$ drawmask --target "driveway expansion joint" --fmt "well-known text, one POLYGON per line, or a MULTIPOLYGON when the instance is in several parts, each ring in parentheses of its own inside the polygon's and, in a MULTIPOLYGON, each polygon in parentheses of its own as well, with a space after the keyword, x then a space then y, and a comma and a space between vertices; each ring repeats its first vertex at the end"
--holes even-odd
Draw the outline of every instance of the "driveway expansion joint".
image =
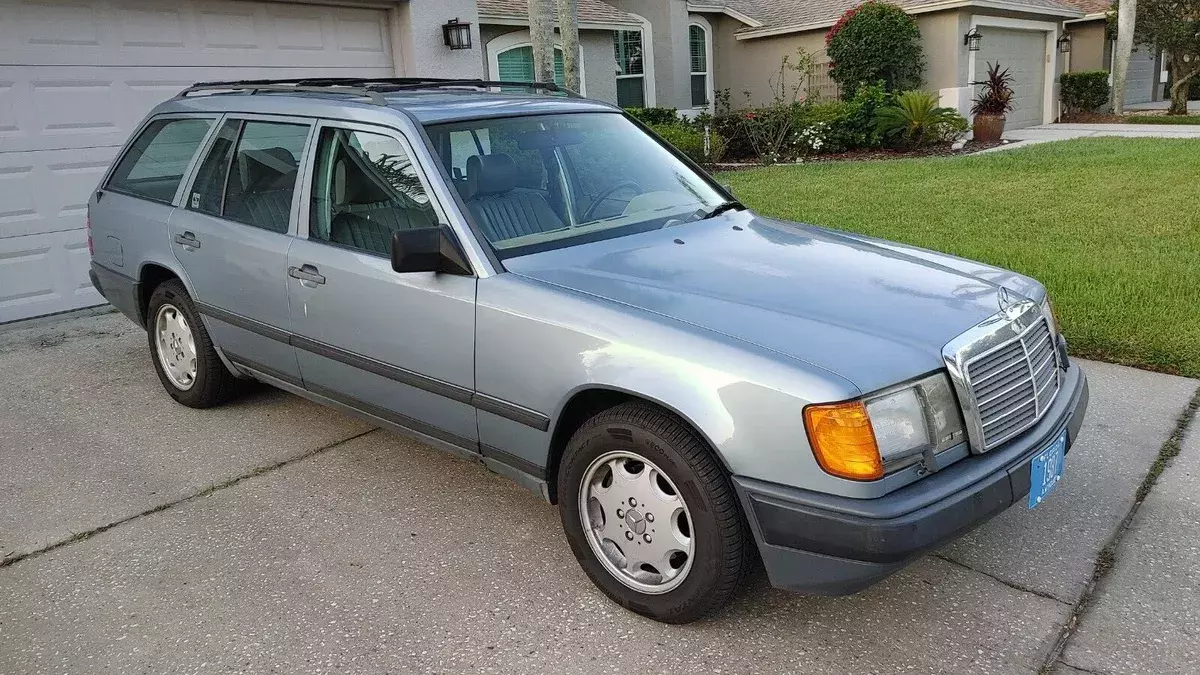
POLYGON ((378 427, 367 430, 268 465, 256 467, 247 472, 208 487, 197 492, 100 526, 74 534, 69 537, 32 551, 0 559, 0 569, 6 568, 28 559, 42 555, 84 540, 135 520, 167 510, 179 505, 200 499, 253 478, 317 456, 358 438, 379 431, 378 427))
POLYGON ((1070 602, 1061 599, 1047 592, 1027 587, 984 571, 974 568, 967 564, 941 554, 937 552, 933 557, 985 576, 1005 586, 1017 591, 1030 594, 1050 600, 1066 606, 1071 606, 1070 602))
POLYGON ((1198 388, 1180 414, 1173 430, 1163 444, 1155 461, 1151 466, 1136 493, 1133 504, 1097 557, 1093 574, 1076 603, 1074 609, 1063 626, 1058 640, 1047 656, 1039 673, 1045 675, 1052 674, 1056 661, 1085 672, 1093 672, 1073 666, 1060 659, 1067 644, 1090 607, 1091 601, 1099 585, 1116 564, 1116 552, 1140 507, 1153 488, 1161 474, 1181 451, 1183 439, 1200 409, 1200 388, 1198 388))

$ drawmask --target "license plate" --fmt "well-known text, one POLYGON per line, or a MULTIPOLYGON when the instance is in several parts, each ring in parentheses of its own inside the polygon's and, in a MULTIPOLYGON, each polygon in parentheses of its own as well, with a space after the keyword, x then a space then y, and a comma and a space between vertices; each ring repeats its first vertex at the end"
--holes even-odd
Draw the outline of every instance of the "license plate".
POLYGON ((1062 478, 1067 440, 1067 432, 1065 428, 1052 443, 1032 458, 1030 469, 1030 488, 1028 496, 1028 507, 1033 508, 1042 503, 1058 484, 1062 478))

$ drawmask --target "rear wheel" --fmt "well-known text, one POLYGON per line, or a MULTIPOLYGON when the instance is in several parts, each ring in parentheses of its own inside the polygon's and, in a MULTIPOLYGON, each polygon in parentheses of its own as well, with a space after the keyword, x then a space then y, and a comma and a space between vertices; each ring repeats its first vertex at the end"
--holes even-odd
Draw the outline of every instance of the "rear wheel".
POLYGON ((193 408, 207 408, 223 402, 231 397, 236 386, 236 379, 222 363, 204 326, 191 300, 181 282, 172 278, 156 287, 151 296, 148 309, 148 339, 156 371, 167 393, 179 403, 193 408))
POLYGON ((597 415, 582 426, 569 441, 559 470, 560 516, 574 553, 593 582, 614 601, 637 613, 668 623, 691 623, 721 608, 733 597, 753 562, 752 543, 727 474, 704 442, 680 419, 654 406, 636 402, 621 405, 597 415))

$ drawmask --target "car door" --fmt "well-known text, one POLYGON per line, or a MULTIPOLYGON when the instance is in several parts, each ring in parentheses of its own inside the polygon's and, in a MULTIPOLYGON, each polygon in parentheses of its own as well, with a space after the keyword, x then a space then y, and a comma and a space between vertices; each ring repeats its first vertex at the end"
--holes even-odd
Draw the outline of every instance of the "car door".
POLYGON ((294 240, 296 224, 294 203, 300 163, 312 132, 312 122, 288 118, 227 115, 213 139, 180 208, 173 213, 169 227, 172 246, 196 296, 194 300, 216 342, 231 361, 297 386, 301 384, 299 367, 289 340, 290 323, 287 293, 287 252, 294 240))
POLYGON ((396 273, 390 263, 390 236, 396 229, 425 228, 448 222, 413 154, 411 144, 396 130, 370 125, 322 122, 317 129, 306 191, 308 203, 305 236, 298 237, 288 253, 288 288, 294 344, 305 386, 315 394, 368 413, 417 433, 449 450, 473 456, 478 452, 476 416, 471 401, 474 388, 473 361, 476 277, 429 272, 396 273))

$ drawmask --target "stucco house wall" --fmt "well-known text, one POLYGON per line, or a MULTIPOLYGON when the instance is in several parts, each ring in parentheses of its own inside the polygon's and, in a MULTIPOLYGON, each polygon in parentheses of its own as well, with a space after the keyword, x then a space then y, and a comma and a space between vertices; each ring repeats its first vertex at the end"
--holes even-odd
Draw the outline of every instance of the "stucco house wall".
POLYGON ((1110 54, 1108 50, 1108 40, 1106 34, 1106 21, 1101 19, 1073 22, 1066 25, 1072 37, 1072 50, 1069 56, 1070 71, 1075 72, 1091 70, 1108 70, 1110 54))

